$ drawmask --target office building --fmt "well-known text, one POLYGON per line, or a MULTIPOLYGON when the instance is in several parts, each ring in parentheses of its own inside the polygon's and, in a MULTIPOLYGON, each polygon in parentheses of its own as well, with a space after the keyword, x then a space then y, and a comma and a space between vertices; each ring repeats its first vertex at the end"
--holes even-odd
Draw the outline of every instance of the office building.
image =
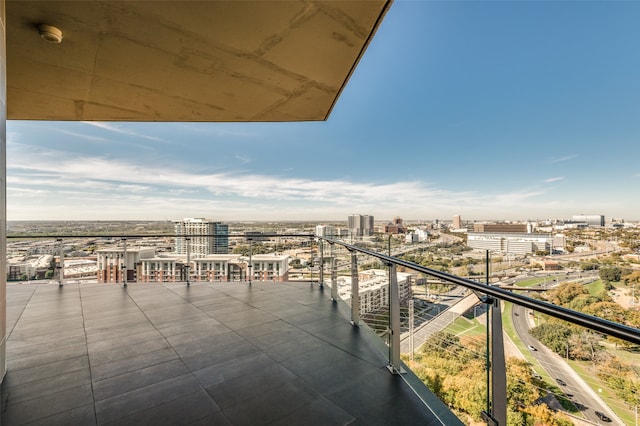
POLYGON ((605 227, 605 215, 589 215, 581 214, 572 216, 571 221, 577 223, 584 223, 590 226, 600 226, 605 227))
POLYGON ((399 217, 395 217, 390 223, 384 224, 380 228, 380 232, 387 234, 398 234, 407 232, 407 228, 403 224, 403 220, 399 217))
POLYGON ((459 215, 454 215, 453 218, 452 228, 455 229, 462 229, 462 223, 461 216, 459 215))
POLYGON ((530 228, 527 224, 496 223, 491 224, 475 223, 473 226, 473 232, 477 232, 484 233, 488 232, 491 233, 528 233, 530 228))
POLYGON ((467 245, 474 249, 488 250, 495 252, 514 254, 529 254, 541 251, 549 252, 552 248, 553 242, 553 238, 551 234, 506 233, 480 232, 469 232, 467 238, 467 245))
POLYGON ((228 253, 229 244, 228 239, 228 225, 223 223, 210 221, 203 218, 186 218, 179 221, 174 221, 174 230, 176 235, 175 244, 175 254, 187 254, 189 249, 191 256, 197 257, 212 254, 224 254, 228 253))
POLYGON ((370 215, 353 214, 348 217, 348 228, 352 236, 357 237, 369 236, 373 235, 374 229, 374 217, 370 215))

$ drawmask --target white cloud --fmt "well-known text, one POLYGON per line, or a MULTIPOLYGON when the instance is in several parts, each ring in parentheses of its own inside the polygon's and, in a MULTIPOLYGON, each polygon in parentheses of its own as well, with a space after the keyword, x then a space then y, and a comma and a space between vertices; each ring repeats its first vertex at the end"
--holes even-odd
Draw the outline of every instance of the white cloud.
MULTIPOLYGON (((340 218, 352 212, 365 212, 381 217, 412 214, 413 218, 444 217, 462 211, 477 218, 508 217, 518 217, 524 212, 532 218, 538 213, 543 217, 566 206, 572 200, 544 201, 544 190, 537 188, 501 192, 445 190, 422 181, 360 182, 348 178, 315 180, 253 173, 205 173, 152 163, 136 163, 97 156, 78 156, 51 150, 34 152, 24 146, 14 145, 8 168, 8 216, 10 220, 27 219, 161 219, 192 216, 215 217, 222 220, 297 219, 325 219, 340 218)), ((562 178, 555 177, 546 180, 551 183, 562 178)))
POLYGON ((551 183, 561 181, 565 179, 564 177, 551 177, 553 178, 549 178, 544 181, 546 183, 551 183))
POLYGON ((572 160, 578 157, 578 154, 573 154, 569 155, 561 157, 552 157, 547 161, 550 163, 556 163, 563 162, 567 161, 572 160))
POLYGON ((112 132, 151 140, 162 142, 166 142, 161 138, 147 135, 140 133, 134 131, 112 123, 100 122, 84 121, 81 123, 88 125, 112 132))
POLYGON ((249 157, 243 156, 239 154, 237 154, 236 153, 235 158, 240 161, 241 164, 246 164, 251 162, 251 160, 249 157))

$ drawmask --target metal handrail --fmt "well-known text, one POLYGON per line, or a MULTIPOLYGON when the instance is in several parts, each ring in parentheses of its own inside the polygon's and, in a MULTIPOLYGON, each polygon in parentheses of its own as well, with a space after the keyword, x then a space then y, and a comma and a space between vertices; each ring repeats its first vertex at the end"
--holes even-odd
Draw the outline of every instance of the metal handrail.
POLYGON ((186 234, 164 233, 150 233, 148 234, 124 234, 120 235, 108 234, 68 234, 62 235, 58 234, 38 235, 22 234, 24 235, 10 234, 5 237, 8 239, 18 239, 22 238, 29 239, 51 239, 74 238, 138 238, 161 237, 214 237, 225 236, 237 238, 244 238, 281 237, 315 238, 315 234, 288 234, 272 233, 250 234, 242 233, 244 234, 225 234, 221 233, 209 234, 186 234))
MULTIPOLYGON (((314 238, 342 246, 351 251, 355 251, 441 279, 487 295, 547 314, 554 317, 615 337, 640 345, 640 329, 635 328, 576 311, 499 288, 426 267, 391 256, 386 255, 335 239, 317 236, 313 234, 303 233, 294 234, 264 233, 258 235, 242 233, 244 234, 226 234, 230 237, 248 238, 265 237, 287 237, 314 238)), ((132 238, 165 237, 216 237, 222 234, 191 234, 159 233, 118 235, 101 233, 89 235, 7 235, 7 239, 27 238, 32 239, 92 238, 132 238)))
POLYGON ((607 320, 529 297, 496 287, 429 268, 410 262, 376 252, 338 240, 324 237, 316 237, 330 244, 336 244, 344 247, 350 251, 356 251, 379 259, 384 261, 408 268, 475 291, 534 310, 541 312, 562 320, 640 345, 640 329, 635 328, 607 320))

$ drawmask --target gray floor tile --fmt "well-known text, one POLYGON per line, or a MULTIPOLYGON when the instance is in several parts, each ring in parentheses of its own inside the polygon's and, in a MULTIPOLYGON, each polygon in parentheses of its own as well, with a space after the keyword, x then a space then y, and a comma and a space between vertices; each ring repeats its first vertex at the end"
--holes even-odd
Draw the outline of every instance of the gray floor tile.
POLYGON ((112 348, 106 348, 100 351, 88 353, 92 367, 95 366, 120 360, 125 360, 131 357, 161 350, 169 347, 169 345, 163 337, 157 337, 152 339, 134 344, 112 348))
POLYGON ((2 396, 3 400, 3 404, 10 405, 36 398, 40 398, 46 395, 65 390, 91 384, 90 373, 87 367, 82 369, 65 373, 61 373, 57 375, 39 380, 30 381, 24 384, 3 388, 2 396))
POLYGON ((56 376, 62 374, 83 369, 89 369, 88 355, 82 355, 57 361, 47 364, 20 370, 9 369, 2 383, 3 389, 12 387, 56 376))
POLYGON ((31 368, 42 365, 73 358, 86 354, 86 345, 82 343, 66 347, 45 352, 17 358, 10 358, 7 362, 7 366, 8 370, 18 370, 26 368, 31 368))
POLYGON ((88 426, 97 425, 93 403, 84 406, 59 413, 35 421, 29 424, 29 426, 62 426, 77 425, 88 426))
POLYGON ((125 289, 117 285, 68 285, 61 289, 54 285, 8 286, 9 321, 15 321, 15 328, 8 338, 9 370, 2 384, 3 410, 0 417, 5 424, 154 424, 278 425, 371 424, 411 424, 412 417, 420 424, 430 424, 428 413, 403 382, 385 370, 386 360, 368 341, 364 332, 350 325, 344 309, 328 300, 328 293, 306 283, 235 283, 195 284, 190 287, 179 283, 161 285, 131 284, 125 289))
POLYGON ((94 382, 93 386, 94 400, 99 401, 109 398, 173 378, 179 376, 189 373, 186 367, 181 360, 174 360, 154 365, 136 370, 117 376, 94 382))
POLYGON ((92 377, 93 381, 97 381, 112 377, 164 362, 177 359, 177 356, 173 350, 167 347, 159 350, 138 355, 126 358, 125 357, 103 364, 91 367, 92 377))
POLYGON ((152 340, 162 339, 163 337, 157 330, 144 328, 140 332, 132 333, 123 333, 123 335, 109 339, 105 339, 87 344, 88 352, 92 358, 100 352, 131 345, 137 345, 152 340))
POLYGON ((113 422, 133 415, 139 412, 153 408, 165 403, 175 400, 185 395, 194 393, 203 390, 192 375, 188 374, 164 381, 110 398, 95 403, 97 420, 100 424, 113 422))
POLYGON ((43 419, 50 416, 91 404, 93 404, 90 384, 57 392, 37 398, 24 401, 6 407, 2 416, 2 423, 9 425, 17 425, 43 419))
POLYGON ((252 398, 259 395, 264 395, 270 392, 275 388, 282 386, 297 378, 294 374, 290 372, 280 365, 275 363, 266 366, 256 371, 226 380, 206 388, 207 392, 220 408, 224 409, 237 404, 243 404, 245 400, 252 398))
POLYGON ((194 393, 189 394, 146 410, 137 412, 127 417, 115 421, 114 424, 135 426, 142 425, 167 426, 192 424, 205 419, 209 420, 209 425, 223 425, 226 420, 220 410, 204 391, 201 390, 194 393))
MULTIPOLYGON (((315 426, 338 425, 348 425, 356 419, 353 416, 332 402, 324 398, 320 398, 284 416, 270 424, 273 426, 287 426, 296 425, 315 426)), ((389 425, 394 424, 394 422, 390 422, 389 425)))
POLYGON ((194 375, 201 384, 205 388, 225 381, 249 374, 259 372, 268 367, 273 366, 276 362, 264 354, 259 352, 255 352, 224 361, 218 364, 193 371, 194 375))
POLYGON ((320 396, 294 380, 272 390, 266 394, 257 395, 252 398, 243 400, 241 404, 236 404, 222 411, 232 424, 239 426, 247 425, 247 426, 267 424, 290 415, 301 408, 310 404, 321 397, 320 396))

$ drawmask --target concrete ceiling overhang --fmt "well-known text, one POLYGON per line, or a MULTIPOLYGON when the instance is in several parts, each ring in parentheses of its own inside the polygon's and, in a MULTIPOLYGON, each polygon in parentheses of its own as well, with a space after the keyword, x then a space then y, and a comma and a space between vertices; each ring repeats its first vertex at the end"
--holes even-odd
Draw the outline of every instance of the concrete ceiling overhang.
POLYGON ((9 119, 36 120, 138 121, 205 121, 209 122, 325 120, 390 6, 391 0, 343 1, 8 1, 6 7, 7 114, 9 119), (38 24, 57 26, 64 33, 61 44, 46 43, 38 34, 38 24))

